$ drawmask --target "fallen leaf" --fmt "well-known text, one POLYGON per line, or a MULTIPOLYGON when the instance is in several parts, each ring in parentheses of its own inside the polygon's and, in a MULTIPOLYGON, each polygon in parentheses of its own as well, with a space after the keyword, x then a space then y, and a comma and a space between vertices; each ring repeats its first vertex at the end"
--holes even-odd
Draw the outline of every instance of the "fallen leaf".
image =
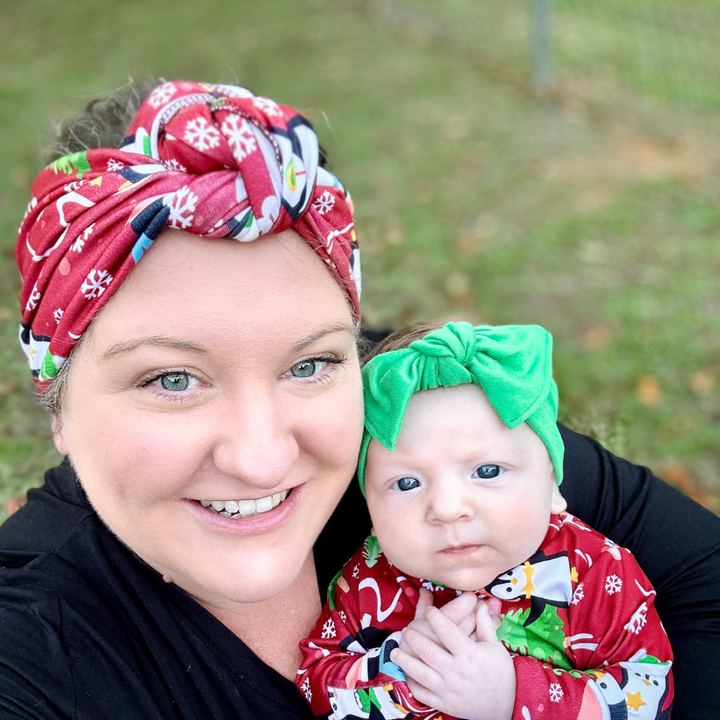
POLYGON ((679 490, 688 497, 712 511, 716 513, 720 510, 720 506, 718 496, 712 493, 708 489, 698 485, 690 470, 683 464, 677 461, 670 461, 662 466, 659 472, 659 476, 667 482, 679 490))
POLYGON ((693 392, 698 395, 707 395, 711 393, 715 385, 715 376, 713 372, 709 370, 697 370, 691 377, 690 385, 693 392))
POLYGON ((7 509, 7 514, 11 515, 15 513, 27 503, 27 498, 24 496, 13 496, 8 502, 6 507, 7 509))
POLYGON ((389 245, 396 246, 402 245, 404 241, 404 233, 402 229, 398 225, 388 230, 385 236, 386 241, 389 245))
POLYGON ((461 309, 467 309, 473 306, 473 297, 470 290, 470 278, 464 273, 458 271, 452 273, 447 277, 445 285, 446 291, 456 306, 461 309))
POLYGON ((613 330, 611 326, 607 324, 600 324, 592 327, 583 333, 581 340, 581 345, 584 350, 593 350, 605 346, 612 338, 613 334, 613 330))
POLYGON ((662 398, 662 389, 657 379, 650 375, 640 376, 636 386, 636 394, 640 402, 647 407, 654 407, 658 405, 662 398))

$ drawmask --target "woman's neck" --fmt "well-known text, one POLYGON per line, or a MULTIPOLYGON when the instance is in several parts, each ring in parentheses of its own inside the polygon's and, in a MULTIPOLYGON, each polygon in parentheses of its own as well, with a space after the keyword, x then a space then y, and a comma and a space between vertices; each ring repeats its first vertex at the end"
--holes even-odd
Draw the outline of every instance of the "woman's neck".
POLYGON ((244 603, 236 608, 230 607, 214 607, 200 601, 203 606, 238 637, 263 661, 289 680, 294 681, 301 659, 298 642, 308 635, 320 614, 322 606, 313 557, 312 552, 295 580, 285 591, 270 599, 255 603, 244 603))

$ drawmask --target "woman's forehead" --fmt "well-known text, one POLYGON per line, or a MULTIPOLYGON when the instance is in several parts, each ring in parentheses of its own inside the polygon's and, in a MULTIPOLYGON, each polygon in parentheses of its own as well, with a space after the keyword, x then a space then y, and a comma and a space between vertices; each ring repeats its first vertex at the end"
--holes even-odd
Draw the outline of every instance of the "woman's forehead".
POLYGON ((137 336, 170 337, 182 342, 203 343, 203 339, 259 334, 267 335, 279 331, 298 342, 330 326, 347 326, 352 333, 352 318, 343 291, 308 244, 291 230, 247 243, 232 240, 201 238, 179 230, 168 230, 160 237, 96 319, 92 336, 103 345, 130 342, 137 336))

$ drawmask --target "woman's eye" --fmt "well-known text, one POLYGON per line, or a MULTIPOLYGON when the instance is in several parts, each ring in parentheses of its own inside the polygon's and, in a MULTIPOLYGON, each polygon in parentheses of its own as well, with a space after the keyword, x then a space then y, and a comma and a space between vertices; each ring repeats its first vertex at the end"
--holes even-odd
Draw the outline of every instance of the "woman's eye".
POLYGON ((165 391, 174 392, 181 392, 189 389, 197 384, 197 380, 187 373, 178 372, 176 373, 168 373, 161 376, 156 379, 156 384, 165 391))
POLYGON ((420 486, 419 480, 411 477, 406 477, 398 480, 393 484, 392 488, 403 492, 414 489, 420 486))
POLYGON ((497 477, 504 472, 504 469, 494 464, 487 464, 479 467, 474 471, 472 477, 480 479, 491 479, 497 477))
POLYGON ((307 378, 313 376, 324 369, 327 365, 329 361, 314 359, 309 359, 298 362, 290 368, 290 374, 295 377, 300 378, 307 378))

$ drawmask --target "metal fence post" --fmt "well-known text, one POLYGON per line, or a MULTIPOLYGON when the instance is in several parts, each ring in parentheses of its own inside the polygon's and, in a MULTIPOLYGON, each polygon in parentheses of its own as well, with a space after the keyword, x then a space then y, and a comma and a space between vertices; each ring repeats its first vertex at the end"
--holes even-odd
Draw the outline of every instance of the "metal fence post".
POLYGON ((538 95, 542 96, 551 88, 554 78, 552 56, 552 0, 531 0, 532 6, 532 26, 531 30, 532 42, 532 79, 534 92, 538 95))

